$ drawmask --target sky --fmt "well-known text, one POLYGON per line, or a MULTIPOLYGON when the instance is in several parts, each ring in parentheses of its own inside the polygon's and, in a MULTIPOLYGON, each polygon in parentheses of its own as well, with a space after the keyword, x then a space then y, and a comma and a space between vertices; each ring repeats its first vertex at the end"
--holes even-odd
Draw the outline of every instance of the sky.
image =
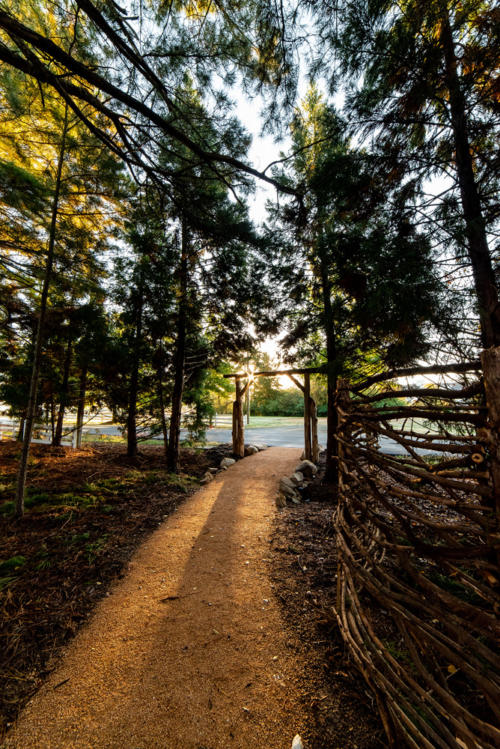
MULTIPOLYGON (((280 154, 289 150, 291 141, 286 137, 278 143, 272 135, 261 135, 262 123, 260 113, 262 106, 262 101, 259 96, 252 99, 245 96, 242 90, 235 89, 232 94, 236 103, 235 114, 252 137, 252 143, 246 161, 261 172, 272 162, 280 158, 280 154)), ((250 216, 255 223, 260 224, 265 220, 266 215, 265 206, 266 200, 276 198, 276 190, 270 185, 260 180, 256 180, 256 192, 248 199, 250 216)))

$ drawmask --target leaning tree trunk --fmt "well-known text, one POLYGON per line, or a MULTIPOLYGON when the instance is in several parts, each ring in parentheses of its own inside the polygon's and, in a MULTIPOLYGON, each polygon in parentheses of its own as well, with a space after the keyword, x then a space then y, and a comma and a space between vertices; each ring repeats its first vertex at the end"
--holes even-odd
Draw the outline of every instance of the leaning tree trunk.
POLYGON ((69 337, 66 351, 63 375, 63 379, 61 387, 61 394, 55 431, 52 446, 60 446, 62 439, 63 425, 65 412, 68 400, 69 380, 72 356, 72 341, 69 337))
POLYGON ((446 81, 449 92, 449 100, 456 158, 456 169, 460 191, 469 257, 471 264, 479 309, 482 343, 485 348, 500 345, 500 309, 497 284, 488 245, 485 222, 482 213, 481 202, 474 173, 473 160, 469 140, 465 99, 458 72, 453 37, 447 8, 444 12, 441 34, 445 61, 446 81))
POLYGON ((24 498, 28 459, 34 423, 39 375, 48 295, 52 274, 54 259, 56 231, 61 184, 62 170, 66 145, 66 139, 68 127, 68 108, 66 104, 58 158, 55 188, 54 192, 46 262, 34 348, 33 362, 24 434, 23 447, 20 460, 16 492, 16 515, 21 517, 24 512, 24 498))
POLYGON ((188 242, 186 222, 183 216, 182 224, 181 255, 179 285, 180 289, 177 331, 177 340, 174 358, 174 381, 169 436, 169 441, 167 453, 167 466, 170 471, 177 472, 178 467, 182 401, 185 373, 186 334, 187 320, 188 294, 188 242))

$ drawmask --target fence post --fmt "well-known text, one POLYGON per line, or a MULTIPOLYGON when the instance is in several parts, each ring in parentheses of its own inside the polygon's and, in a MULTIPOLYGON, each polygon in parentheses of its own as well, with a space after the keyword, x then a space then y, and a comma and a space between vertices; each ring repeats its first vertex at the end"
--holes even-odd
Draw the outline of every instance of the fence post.
POLYGON ((489 465, 493 494, 493 506, 496 512, 497 530, 500 530, 500 347, 492 347, 481 352, 481 359, 483 370, 485 393, 486 393, 487 421, 484 431, 489 453, 489 465))

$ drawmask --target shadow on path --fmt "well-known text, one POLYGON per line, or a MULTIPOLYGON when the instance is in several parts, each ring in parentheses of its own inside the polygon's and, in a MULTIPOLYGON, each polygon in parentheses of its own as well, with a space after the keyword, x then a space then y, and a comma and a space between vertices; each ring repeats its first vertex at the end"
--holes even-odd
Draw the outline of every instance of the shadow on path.
POLYGON ((287 648, 281 619, 267 572, 267 557, 276 490, 280 477, 293 471, 301 449, 274 448, 237 463, 185 502, 141 547, 131 561, 128 574, 99 605, 91 621, 72 642, 59 667, 26 708, 6 742, 6 747, 69 748, 178 749, 223 749, 228 748, 289 749, 294 734, 305 730, 299 696, 302 667, 293 651, 287 648))

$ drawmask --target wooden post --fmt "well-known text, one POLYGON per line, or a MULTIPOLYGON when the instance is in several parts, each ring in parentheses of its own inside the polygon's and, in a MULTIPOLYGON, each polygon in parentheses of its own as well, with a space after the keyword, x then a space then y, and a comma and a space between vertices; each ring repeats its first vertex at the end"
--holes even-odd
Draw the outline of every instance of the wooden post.
POLYGON ((304 452, 306 460, 312 460, 311 428, 310 387, 310 376, 308 373, 304 375, 304 446, 305 444, 304 452))
POLYGON ((239 425, 238 434, 238 444, 236 453, 239 457, 244 458, 244 399, 246 388, 244 388, 240 381, 239 386, 238 411, 238 421, 239 425))
POLYGON ((490 472, 493 494, 492 498, 497 520, 497 530, 500 530, 500 347, 492 347, 482 352, 481 359, 483 370, 487 410, 487 423, 483 433, 487 443, 490 460, 489 461, 490 472))
POLYGON ((233 438, 233 453, 239 457, 244 457, 244 412, 243 414, 244 397, 246 389, 242 387, 240 378, 235 378, 236 394, 236 399, 233 404, 233 430, 232 434, 233 438))
POLYGON ((311 431, 312 451, 312 460, 314 463, 318 463, 319 457, 318 426, 317 409, 316 404, 313 398, 309 398, 310 412, 311 431))
POLYGON ((239 386, 237 378, 235 381, 236 391, 236 399, 233 403, 232 424, 232 432, 233 454, 236 455, 238 454, 238 433, 239 429, 238 418, 238 400, 237 402, 239 386))

